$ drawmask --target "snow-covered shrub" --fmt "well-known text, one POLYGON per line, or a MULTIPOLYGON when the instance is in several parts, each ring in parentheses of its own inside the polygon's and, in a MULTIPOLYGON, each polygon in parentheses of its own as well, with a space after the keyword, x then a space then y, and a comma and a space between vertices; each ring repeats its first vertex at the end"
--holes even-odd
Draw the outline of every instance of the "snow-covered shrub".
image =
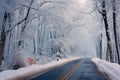
POLYGON ((51 56, 50 54, 45 51, 41 51, 37 56, 36 54, 36 59, 38 64, 45 64, 54 60, 55 60, 55 56, 51 56))
POLYGON ((72 54, 75 49, 74 48, 74 44, 72 40, 65 38, 58 38, 60 39, 56 39, 50 40, 46 46, 46 51, 52 55, 56 55, 57 58, 59 56, 60 58, 64 58, 68 57, 72 54), (59 52, 59 55, 58 54, 59 52))
POLYGON ((33 56, 33 55, 28 54, 25 50, 21 49, 16 52, 14 60, 15 60, 14 63, 13 67, 16 65, 18 65, 22 67, 28 66, 34 64, 36 64, 36 61, 34 57, 33 56))

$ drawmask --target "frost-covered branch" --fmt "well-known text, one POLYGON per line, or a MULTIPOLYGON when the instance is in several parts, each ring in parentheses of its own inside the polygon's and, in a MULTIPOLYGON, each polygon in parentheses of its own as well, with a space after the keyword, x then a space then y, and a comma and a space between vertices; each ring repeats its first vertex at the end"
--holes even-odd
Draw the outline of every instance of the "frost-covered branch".
MULTIPOLYGON (((22 6, 28 7, 27 13, 25 17, 26 18, 24 18, 20 21, 15 24, 15 25, 11 27, 7 30, 4 32, 7 33, 13 29, 13 28, 27 20, 28 16, 29 16, 30 12, 31 9, 38 10, 39 10, 39 8, 43 6, 44 4, 51 3, 63 3, 65 2, 61 2, 49 1, 45 1, 45 0, 41 3, 40 4, 38 9, 32 7, 31 7, 33 3, 34 0, 32 0, 29 6, 25 5, 22 6)), ((24 29, 26 27, 23 27, 23 31, 24 29)))
POLYGON ((11 27, 6 31, 4 32, 7 33, 13 29, 13 28, 22 23, 26 20, 27 20, 28 16, 29 16, 30 10, 34 0, 32 0, 29 7, 28 7, 26 16, 24 17, 26 18, 24 18, 13 26, 11 27))

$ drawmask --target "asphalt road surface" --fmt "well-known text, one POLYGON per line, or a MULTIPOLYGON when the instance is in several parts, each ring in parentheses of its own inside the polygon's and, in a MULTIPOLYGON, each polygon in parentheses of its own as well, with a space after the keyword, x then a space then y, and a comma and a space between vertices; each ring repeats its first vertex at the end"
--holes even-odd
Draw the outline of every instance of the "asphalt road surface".
POLYGON ((81 58, 83 59, 79 59, 69 63, 65 65, 52 70, 45 73, 41 74, 34 78, 30 79, 31 80, 110 80, 103 75, 103 74, 98 71, 95 65, 91 60, 92 59, 86 58, 81 58))

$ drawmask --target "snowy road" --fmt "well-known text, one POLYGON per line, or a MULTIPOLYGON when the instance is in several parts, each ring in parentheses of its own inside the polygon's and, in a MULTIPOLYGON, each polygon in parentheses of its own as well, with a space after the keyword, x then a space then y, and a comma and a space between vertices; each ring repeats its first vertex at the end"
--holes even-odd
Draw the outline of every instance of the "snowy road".
POLYGON ((41 75, 39 75, 31 80, 108 80, 110 79, 105 79, 107 78, 103 75, 101 74, 103 73, 98 72, 96 67, 92 61, 90 60, 92 59, 85 58, 81 58, 83 59, 76 60, 67 64, 63 66, 47 72, 41 75))

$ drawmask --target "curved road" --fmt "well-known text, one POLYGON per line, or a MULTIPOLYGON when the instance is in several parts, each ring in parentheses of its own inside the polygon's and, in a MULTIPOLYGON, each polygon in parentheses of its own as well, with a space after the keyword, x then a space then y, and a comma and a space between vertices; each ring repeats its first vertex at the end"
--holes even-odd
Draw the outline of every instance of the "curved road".
POLYGON ((98 71, 95 65, 91 60, 92 59, 86 58, 81 58, 83 59, 79 59, 69 63, 63 66, 59 67, 55 69, 42 74, 37 76, 37 77, 30 79, 33 80, 110 80, 106 78, 102 73, 98 72, 98 71))

